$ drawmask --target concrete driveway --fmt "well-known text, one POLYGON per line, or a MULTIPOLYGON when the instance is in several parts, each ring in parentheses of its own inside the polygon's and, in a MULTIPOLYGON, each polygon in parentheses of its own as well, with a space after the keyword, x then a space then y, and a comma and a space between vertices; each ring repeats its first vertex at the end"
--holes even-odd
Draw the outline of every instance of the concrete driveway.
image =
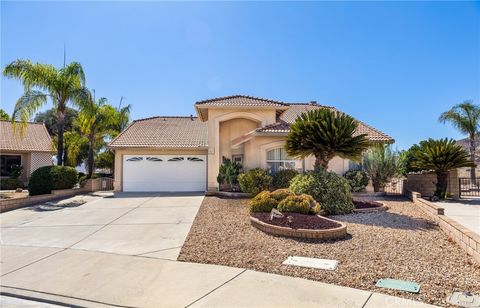
POLYGON ((480 198, 464 198, 457 200, 446 201, 438 202, 438 205, 444 208, 445 212, 445 215, 451 218, 461 224, 465 227, 476 233, 480 235, 480 198))
POLYGON ((204 196, 192 195, 123 195, 111 199, 92 196, 78 196, 72 199, 84 199, 89 202, 78 207, 49 211, 39 211, 29 208, 1 214, 1 277, 2 307, 57 305, 62 306, 101 307, 256 307, 386 307, 427 307, 423 304, 381 294, 289 277, 256 272, 239 268, 175 261, 204 196))

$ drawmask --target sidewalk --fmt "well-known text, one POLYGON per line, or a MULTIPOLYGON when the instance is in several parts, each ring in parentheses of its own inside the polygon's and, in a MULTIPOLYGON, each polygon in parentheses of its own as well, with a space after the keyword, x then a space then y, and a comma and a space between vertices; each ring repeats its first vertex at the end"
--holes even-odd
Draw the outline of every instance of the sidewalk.
MULTIPOLYGON (((1 290, 4 295, 15 295, 46 300, 52 303, 85 306, 156 307, 433 307, 421 303, 400 298, 349 288, 302 279, 215 265, 199 264, 136 256, 130 256, 70 249, 44 252, 47 256, 29 265, 21 267, 1 277, 1 290)), ((12 262, 20 262, 30 248, 16 246, 6 262, 12 268, 12 262)), ((36 248, 36 255, 42 255, 40 251, 47 248, 36 248)), ((1 249, 13 250, 5 246, 1 249)))

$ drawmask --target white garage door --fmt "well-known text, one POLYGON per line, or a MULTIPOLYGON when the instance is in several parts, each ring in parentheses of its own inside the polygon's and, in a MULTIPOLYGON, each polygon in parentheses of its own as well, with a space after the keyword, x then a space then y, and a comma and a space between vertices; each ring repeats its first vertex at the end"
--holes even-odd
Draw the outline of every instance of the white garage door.
POLYGON ((123 191, 130 192, 146 192, 163 191, 167 192, 184 191, 205 191, 206 187, 206 155, 183 155, 124 155, 123 160, 123 191))

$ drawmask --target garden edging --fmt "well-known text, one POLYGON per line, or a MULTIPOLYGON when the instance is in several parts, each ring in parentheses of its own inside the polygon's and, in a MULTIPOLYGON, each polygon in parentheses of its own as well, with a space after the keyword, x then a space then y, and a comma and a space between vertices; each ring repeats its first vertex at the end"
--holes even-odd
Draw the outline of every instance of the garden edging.
POLYGON ((449 217, 444 216, 444 209, 426 200, 422 199, 420 193, 407 190, 406 192, 406 196, 422 209, 427 215, 439 225, 440 229, 462 248, 469 255, 480 265, 480 236, 449 217))
POLYGON ((322 218, 336 223, 341 225, 339 227, 331 229, 294 229, 265 223, 254 217, 250 216, 250 221, 253 226, 266 233, 274 235, 281 236, 301 238, 328 239, 336 239, 344 237, 347 235, 347 225, 339 221, 332 220, 328 218, 322 216, 322 218))

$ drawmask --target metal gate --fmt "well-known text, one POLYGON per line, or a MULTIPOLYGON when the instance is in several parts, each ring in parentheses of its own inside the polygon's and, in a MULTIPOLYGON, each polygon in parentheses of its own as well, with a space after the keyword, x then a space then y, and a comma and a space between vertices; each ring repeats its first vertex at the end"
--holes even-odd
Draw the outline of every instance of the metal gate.
POLYGON ((464 196, 480 196, 480 179, 463 178, 459 178, 459 192, 461 197, 464 196))

